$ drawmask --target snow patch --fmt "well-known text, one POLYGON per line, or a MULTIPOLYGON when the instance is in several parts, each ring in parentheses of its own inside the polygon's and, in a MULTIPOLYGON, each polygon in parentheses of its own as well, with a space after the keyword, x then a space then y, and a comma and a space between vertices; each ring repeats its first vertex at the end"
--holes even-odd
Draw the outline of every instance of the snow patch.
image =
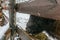
POLYGON ((17 11, 16 16, 16 24, 20 26, 25 30, 26 30, 26 25, 29 19, 30 15, 29 14, 19 13, 17 11))
POLYGON ((16 0, 16 3, 28 2, 30 0, 16 0))
POLYGON ((51 36, 45 31, 41 32, 44 33, 48 38, 48 40, 56 40, 58 39, 54 38, 51 36))
POLYGON ((36 1, 34 0, 16 0, 16 3, 20 3, 29 2, 36 1))
POLYGON ((5 34, 4 33, 8 30, 9 26, 9 23, 7 23, 7 24, 1 27, 0 25, 0 40, 5 34))

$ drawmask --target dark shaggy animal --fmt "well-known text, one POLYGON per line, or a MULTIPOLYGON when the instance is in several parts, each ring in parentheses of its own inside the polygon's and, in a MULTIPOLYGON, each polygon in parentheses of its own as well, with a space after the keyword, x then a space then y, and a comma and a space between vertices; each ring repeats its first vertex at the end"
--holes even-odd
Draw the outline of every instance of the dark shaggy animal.
POLYGON ((42 32, 44 30, 48 32, 49 34, 54 33, 54 32, 56 28, 54 25, 55 20, 51 19, 45 18, 40 17, 31 15, 29 21, 28 21, 26 29, 27 31, 28 32, 32 34, 36 34, 42 32))

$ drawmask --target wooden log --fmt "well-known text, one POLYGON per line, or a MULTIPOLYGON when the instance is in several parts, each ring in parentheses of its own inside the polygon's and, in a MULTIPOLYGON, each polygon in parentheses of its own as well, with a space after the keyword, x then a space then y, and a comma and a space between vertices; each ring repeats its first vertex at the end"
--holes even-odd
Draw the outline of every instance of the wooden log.
POLYGON ((5 40, 8 40, 9 39, 11 34, 11 30, 9 28, 5 34, 5 40))
MULTIPOLYGON (((60 10, 59 12, 60 8, 60 7, 59 3, 60 5, 59 1, 57 4, 56 0, 54 1, 53 2, 46 0, 34 0, 36 1, 22 3, 18 4, 17 3, 16 10, 17 11, 21 13, 26 13, 37 16, 47 18, 55 19, 56 20, 60 20, 60 10)), ((58 1, 60 0, 57 0, 58 1)))
POLYGON ((21 27, 17 27, 17 32, 22 40, 32 40, 32 39, 21 27))

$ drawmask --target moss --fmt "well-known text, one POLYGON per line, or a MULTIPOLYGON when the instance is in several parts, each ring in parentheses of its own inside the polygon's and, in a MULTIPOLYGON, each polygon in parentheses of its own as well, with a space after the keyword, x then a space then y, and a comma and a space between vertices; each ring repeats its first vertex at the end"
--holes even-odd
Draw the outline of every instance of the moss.
POLYGON ((47 36, 43 33, 38 33, 40 34, 35 35, 36 38, 40 40, 47 40, 47 36))

